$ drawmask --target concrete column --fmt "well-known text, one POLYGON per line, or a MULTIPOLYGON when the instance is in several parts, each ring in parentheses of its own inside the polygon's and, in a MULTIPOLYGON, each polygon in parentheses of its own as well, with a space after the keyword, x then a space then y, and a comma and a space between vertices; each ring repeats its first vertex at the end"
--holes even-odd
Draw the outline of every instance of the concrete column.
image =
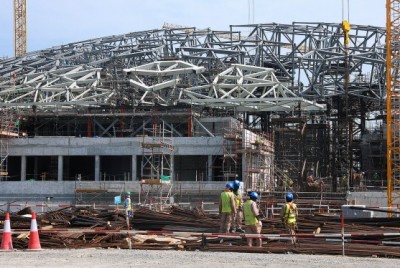
POLYGON ((64 156, 60 155, 58 157, 58 173, 57 178, 58 176, 58 181, 63 181, 63 157, 64 156))
POLYGON ((20 174, 21 178, 21 181, 26 181, 26 156, 21 156, 21 170, 20 174))
POLYGON ((131 165, 132 166, 131 173, 131 178, 129 178, 133 181, 136 181, 137 179, 136 174, 137 176, 137 155, 132 155, 131 162, 132 160, 131 165))
POLYGON ((101 156, 97 155, 95 157, 95 181, 100 181, 100 157, 101 156))
POLYGON ((207 181, 212 181, 213 174, 212 173, 213 156, 212 155, 208 155, 207 168, 208 172, 207 170, 207 181))

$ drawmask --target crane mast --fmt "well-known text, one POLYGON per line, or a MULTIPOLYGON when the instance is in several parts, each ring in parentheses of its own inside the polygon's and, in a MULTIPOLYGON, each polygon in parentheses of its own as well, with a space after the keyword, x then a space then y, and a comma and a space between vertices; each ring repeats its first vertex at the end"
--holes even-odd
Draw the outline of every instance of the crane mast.
POLYGON ((386 100, 387 115, 386 113, 387 139, 387 191, 388 207, 397 208, 400 204, 400 121, 400 0, 386 0, 386 84, 386 89, 387 93, 386 100))
POLYGON ((25 54, 27 50, 27 38, 26 15, 26 0, 14 0, 14 54, 16 58, 25 54))

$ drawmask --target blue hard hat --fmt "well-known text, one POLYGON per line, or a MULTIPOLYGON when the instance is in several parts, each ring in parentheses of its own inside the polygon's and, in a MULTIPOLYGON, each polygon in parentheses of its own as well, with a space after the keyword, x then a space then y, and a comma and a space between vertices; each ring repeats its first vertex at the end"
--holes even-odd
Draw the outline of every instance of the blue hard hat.
POLYGON ((225 187, 230 189, 233 190, 234 188, 233 184, 231 183, 227 183, 225 187))
POLYGON ((291 192, 287 192, 289 193, 286 193, 285 198, 287 202, 291 202, 293 199, 293 194, 291 192))
POLYGON ((239 180, 235 180, 233 181, 233 185, 235 188, 239 188, 240 186, 240 181, 239 180))
POLYGON ((260 197, 259 196, 256 192, 251 192, 250 195, 250 199, 255 200, 256 200, 260 197))

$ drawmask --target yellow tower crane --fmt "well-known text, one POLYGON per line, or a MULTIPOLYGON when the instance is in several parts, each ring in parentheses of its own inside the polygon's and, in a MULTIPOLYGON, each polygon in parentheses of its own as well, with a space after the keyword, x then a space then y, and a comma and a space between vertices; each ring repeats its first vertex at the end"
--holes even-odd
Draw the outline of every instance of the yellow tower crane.
POLYGON ((26 0, 14 0, 14 56, 17 57, 21 56, 25 54, 27 50, 27 37, 26 14, 26 0))
POLYGON ((386 135, 387 141, 387 193, 388 207, 395 209, 399 207, 400 203, 400 34, 400 0, 386 0, 386 88, 386 106, 387 110, 386 117, 387 131, 386 135))

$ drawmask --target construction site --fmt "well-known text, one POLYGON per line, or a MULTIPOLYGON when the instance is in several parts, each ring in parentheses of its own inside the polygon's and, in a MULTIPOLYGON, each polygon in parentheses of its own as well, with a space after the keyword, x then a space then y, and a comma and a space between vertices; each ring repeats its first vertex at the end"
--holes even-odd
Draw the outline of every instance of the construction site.
POLYGON ((0 227, 11 221, 15 249, 27 249, 32 215, 36 211, 41 244, 44 249, 81 248, 165 249, 268 253, 294 253, 399 258, 400 234, 400 159, 399 140, 400 130, 399 59, 400 44, 399 35, 400 1, 387 1, 387 28, 343 23, 306 22, 227 25, 227 30, 221 31, 165 23, 156 29, 102 37, 66 44, 31 52, 26 52, 26 1, 15 0, 15 57, 0 59, 0 227), (258 204, 262 215, 262 247, 247 247, 245 234, 233 233, 219 234, 218 201, 226 183, 239 179, 244 198, 252 191, 260 195, 258 204), (294 238, 287 234, 279 216, 286 192, 292 192, 299 209, 297 243, 287 243, 294 238), (131 193, 134 210, 134 218, 126 219, 121 201, 126 191, 131 193))

